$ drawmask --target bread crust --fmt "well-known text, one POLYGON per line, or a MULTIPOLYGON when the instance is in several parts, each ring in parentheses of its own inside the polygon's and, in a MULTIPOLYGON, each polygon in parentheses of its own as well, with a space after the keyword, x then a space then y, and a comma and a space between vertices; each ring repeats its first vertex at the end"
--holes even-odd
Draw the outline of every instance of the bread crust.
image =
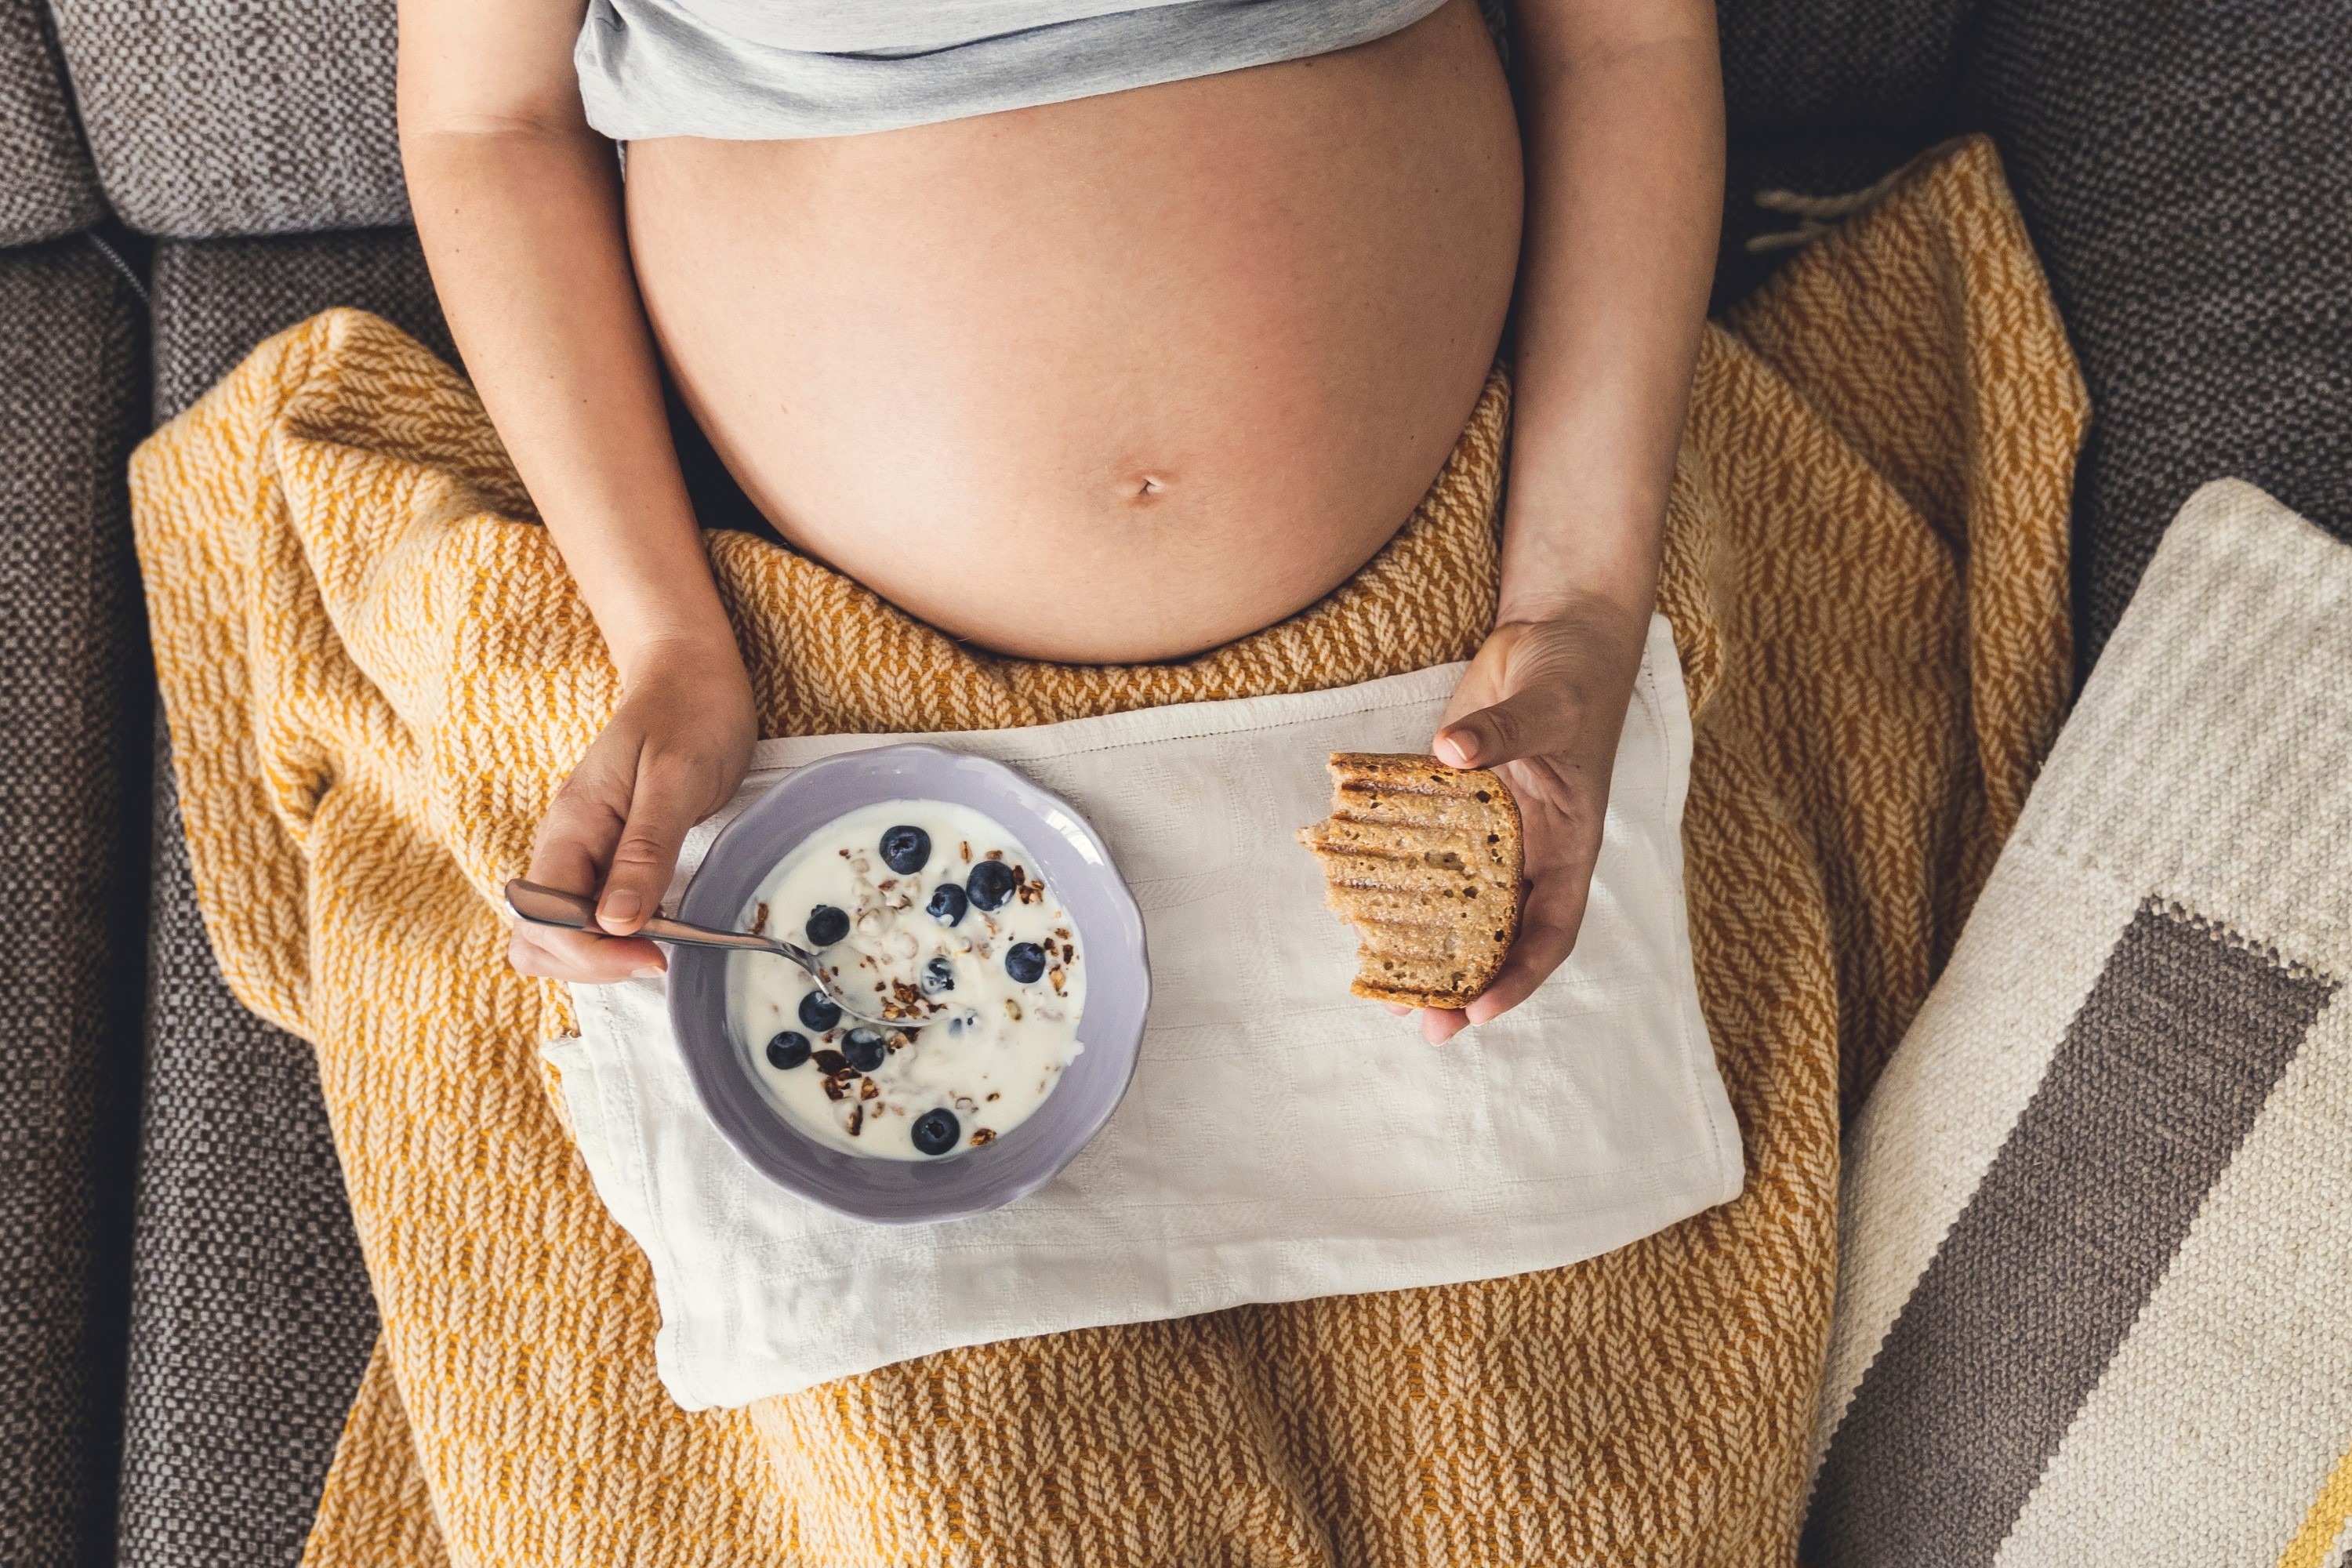
POLYGON ((1524 851, 1521 817, 1507 784, 1491 770, 1456 770, 1422 754, 1337 752, 1328 761, 1334 788, 1331 816, 1298 833, 1299 841, 1316 855, 1327 879, 1327 902, 1360 933, 1359 973, 1350 988, 1360 996, 1416 1007, 1460 1008, 1484 991, 1500 967, 1518 930, 1524 851))

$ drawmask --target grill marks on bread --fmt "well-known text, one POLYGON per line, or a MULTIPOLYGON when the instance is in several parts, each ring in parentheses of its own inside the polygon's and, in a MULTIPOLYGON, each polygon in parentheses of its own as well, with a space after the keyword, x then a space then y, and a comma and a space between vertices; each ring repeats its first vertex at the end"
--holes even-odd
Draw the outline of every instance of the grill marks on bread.
POLYGON ((1328 759, 1335 797, 1329 818, 1298 832, 1299 840, 1315 854, 1328 883, 1327 901, 1360 935, 1359 973, 1350 988, 1358 995, 1414 1006, 1463 1007, 1490 983, 1517 933, 1522 861, 1521 824, 1509 791, 1492 771, 1451 769, 1424 755, 1339 752, 1328 759))

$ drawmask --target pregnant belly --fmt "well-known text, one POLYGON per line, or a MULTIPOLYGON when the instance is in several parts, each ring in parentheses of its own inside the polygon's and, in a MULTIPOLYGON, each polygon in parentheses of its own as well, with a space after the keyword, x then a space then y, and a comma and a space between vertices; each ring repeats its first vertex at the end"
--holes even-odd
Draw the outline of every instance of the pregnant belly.
POLYGON ((744 489, 789 540, 949 633, 1009 654, 1087 662, 1170 658, 1269 626, 1336 587, 1396 531, 1437 473, 1475 404, 1496 345, 1512 287, 1522 205, 1518 143, 1506 84, 1472 0, 1453 0, 1404 32, 1337 55, 873 136, 779 142, 647 142, 631 146, 626 208, 647 313, 683 394, 744 489))

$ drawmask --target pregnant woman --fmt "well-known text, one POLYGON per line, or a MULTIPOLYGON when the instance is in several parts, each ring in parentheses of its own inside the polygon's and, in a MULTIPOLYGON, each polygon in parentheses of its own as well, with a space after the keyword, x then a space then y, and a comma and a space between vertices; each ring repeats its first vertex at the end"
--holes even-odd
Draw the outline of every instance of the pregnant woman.
POLYGON ((622 678, 624 699, 542 825, 530 877, 600 894, 601 937, 521 927, 511 957, 528 973, 595 982, 657 970, 660 950, 628 935, 655 910, 688 826, 730 797, 755 742, 752 693, 709 566, 665 412, 664 372, 738 484, 783 539, 960 639, 1020 657, 1098 664, 1179 659, 1277 622, 1343 584, 1402 528, 1458 440, 1513 316, 1516 400, 1497 620, 1433 743, 1447 763, 1503 768, 1527 816, 1528 907, 1508 966, 1469 1011, 1424 1017, 1433 1040, 1517 1004, 1567 955, 1582 914, 1614 752, 1652 611, 1665 500, 1706 298, 1720 199, 1721 106, 1708 0, 1517 0, 1518 105, 1473 0, 402 0, 400 130, 416 222, 466 366, 589 605, 622 678))

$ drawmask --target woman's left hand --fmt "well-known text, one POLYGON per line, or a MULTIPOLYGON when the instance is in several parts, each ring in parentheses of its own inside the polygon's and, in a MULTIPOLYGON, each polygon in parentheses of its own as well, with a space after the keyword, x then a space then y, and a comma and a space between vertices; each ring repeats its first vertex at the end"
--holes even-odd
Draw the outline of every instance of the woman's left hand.
POLYGON ((1612 605, 1585 603, 1546 619, 1499 623, 1478 652, 1453 698, 1433 744, 1433 755, 1452 766, 1493 769, 1508 785, 1522 819, 1524 851, 1523 900, 1518 931, 1505 963, 1486 989, 1464 1010, 1427 1009, 1422 1016, 1423 1033, 1433 1043, 1443 1043, 1467 1025, 1494 1018, 1526 999, 1571 952, 1578 935, 1601 843, 1614 757, 1645 643, 1650 617, 1612 605))

